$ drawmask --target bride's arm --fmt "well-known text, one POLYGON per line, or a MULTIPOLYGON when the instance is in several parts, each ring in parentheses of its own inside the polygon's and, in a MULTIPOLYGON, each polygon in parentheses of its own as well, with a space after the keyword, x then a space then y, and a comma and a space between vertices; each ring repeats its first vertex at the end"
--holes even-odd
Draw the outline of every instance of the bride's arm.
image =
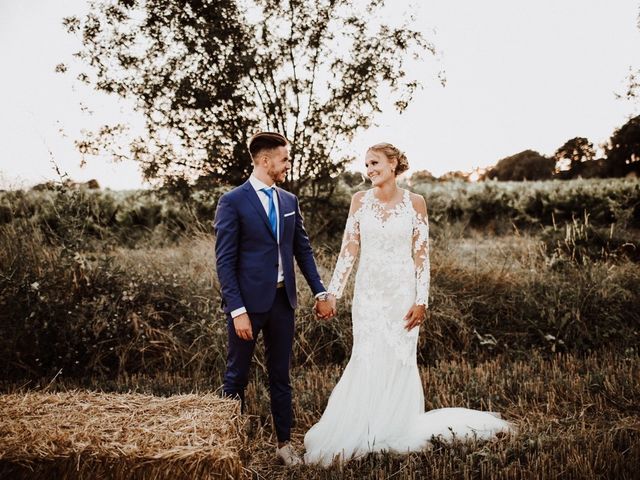
POLYGON ((415 213, 413 224, 413 253, 415 269, 416 283, 416 305, 423 305, 428 308, 428 302, 430 282, 430 267, 429 230, 428 217, 426 203, 422 196, 413 194, 412 197, 412 202, 415 213))
POLYGON ((357 192, 352 198, 349 212, 344 232, 340 253, 328 288, 328 292, 337 298, 341 297, 359 251, 360 241, 360 237, 359 214, 364 192, 357 192))

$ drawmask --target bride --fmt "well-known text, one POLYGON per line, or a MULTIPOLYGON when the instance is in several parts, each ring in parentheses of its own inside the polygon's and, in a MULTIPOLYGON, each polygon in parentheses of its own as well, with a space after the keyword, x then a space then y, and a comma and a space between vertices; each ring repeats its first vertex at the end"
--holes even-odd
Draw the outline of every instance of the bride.
POLYGON ((430 278, 429 231, 426 205, 423 197, 397 187, 396 177, 408 169, 407 157, 390 143, 373 145, 366 153, 365 163, 373 188, 353 195, 340 252, 328 290, 335 311, 335 302, 342 294, 353 266, 359 254, 360 258, 356 275, 352 307, 353 347, 350 359, 331 395, 322 417, 305 435, 305 463, 327 466, 336 460, 342 462, 371 452, 384 451, 405 452, 426 449, 433 435, 444 440, 472 438, 488 439, 500 432, 510 432, 515 430, 511 424, 501 419, 499 414, 462 408, 442 408, 425 412, 423 390, 417 365, 416 350, 420 326, 426 316, 430 278))

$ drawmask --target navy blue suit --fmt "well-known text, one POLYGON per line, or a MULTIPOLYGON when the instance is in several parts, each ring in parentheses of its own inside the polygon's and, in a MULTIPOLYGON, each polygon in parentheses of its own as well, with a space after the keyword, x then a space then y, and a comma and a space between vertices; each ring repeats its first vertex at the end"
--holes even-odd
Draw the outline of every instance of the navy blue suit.
POLYGON ((278 243, 272 230, 266 213, 251 183, 247 182, 223 195, 218 202, 214 224, 216 236, 216 264, 224 310, 227 315, 227 327, 229 344, 223 390, 225 395, 239 397, 244 405, 244 390, 248 382, 249 369, 258 333, 263 334, 269 379, 272 412, 279 442, 289 440, 292 420, 291 395, 289 372, 294 331, 294 310, 297 304, 294 258, 315 295, 325 290, 318 273, 295 195, 276 187, 279 209, 280 254, 284 276, 284 288, 277 288, 278 266, 278 243), (237 337, 230 312, 244 306, 252 323, 253 340, 247 341, 237 337))

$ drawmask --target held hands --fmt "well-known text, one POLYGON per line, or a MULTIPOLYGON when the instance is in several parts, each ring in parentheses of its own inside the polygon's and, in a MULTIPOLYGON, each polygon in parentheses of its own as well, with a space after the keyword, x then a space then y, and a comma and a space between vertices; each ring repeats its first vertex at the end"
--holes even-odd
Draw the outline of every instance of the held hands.
POLYGON ((247 313, 243 313, 233 318, 233 322, 236 333, 241 339, 249 341, 253 339, 252 326, 249 317, 247 313))
POLYGON ((314 307, 314 311, 317 317, 321 319, 329 319, 335 316, 336 312, 336 297, 330 293, 325 300, 321 300, 317 299, 314 307))
POLYGON ((426 316, 427 311, 425 305, 413 305, 405 316, 404 318, 405 322, 405 330, 409 331, 418 326, 423 322, 426 316))
MULTIPOLYGON (((234 329, 239 338, 248 341, 253 340, 253 333, 250 319, 247 313, 243 313, 233 318, 234 329)), ((329 319, 336 315, 336 297, 330 294, 326 300, 316 300, 314 308, 317 317, 323 319, 329 319)))

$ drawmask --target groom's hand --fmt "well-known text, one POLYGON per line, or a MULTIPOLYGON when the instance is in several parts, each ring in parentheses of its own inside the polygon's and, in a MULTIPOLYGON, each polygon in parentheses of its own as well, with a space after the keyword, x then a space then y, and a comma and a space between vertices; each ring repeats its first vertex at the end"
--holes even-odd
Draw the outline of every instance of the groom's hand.
POLYGON ((252 328, 251 324, 250 319, 247 313, 243 313, 233 318, 233 322, 236 333, 241 339, 249 341, 253 339, 252 328))
POLYGON ((329 319, 335 316, 336 310, 336 299, 333 295, 329 295, 327 299, 323 301, 317 299, 315 306, 315 310, 318 317, 324 319, 329 319))

